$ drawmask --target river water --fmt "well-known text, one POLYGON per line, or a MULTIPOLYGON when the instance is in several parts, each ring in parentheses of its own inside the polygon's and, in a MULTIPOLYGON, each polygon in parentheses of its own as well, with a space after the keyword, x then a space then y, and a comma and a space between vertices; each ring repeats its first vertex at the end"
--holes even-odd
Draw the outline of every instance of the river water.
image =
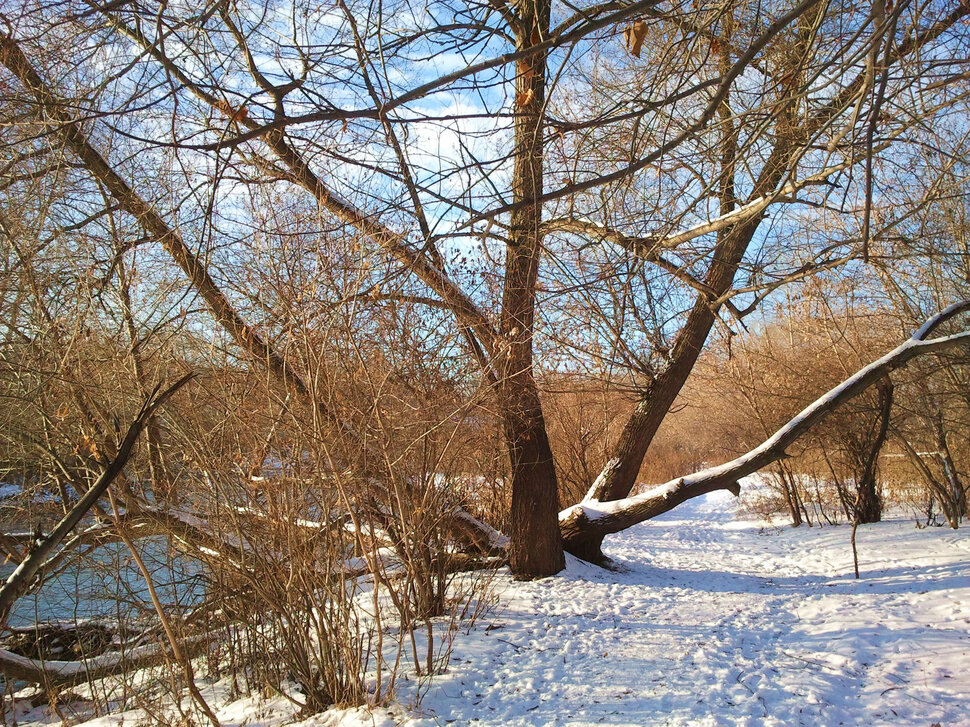
MULTIPOLYGON (((55 576, 45 579, 39 589, 21 598, 12 609, 8 624, 14 628, 27 626, 37 622, 107 619, 124 623, 154 612, 144 579, 127 548, 120 543, 100 547, 97 552, 55 576)), ((184 557, 172 549, 164 537, 139 540, 139 553, 150 571, 157 594, 172 614, 188 608, 201 601, 206 589, 205 579, 198 563, 184 557)), ((9 563, 0 567, 0 579, 6 580, 17 564, 9 563)))

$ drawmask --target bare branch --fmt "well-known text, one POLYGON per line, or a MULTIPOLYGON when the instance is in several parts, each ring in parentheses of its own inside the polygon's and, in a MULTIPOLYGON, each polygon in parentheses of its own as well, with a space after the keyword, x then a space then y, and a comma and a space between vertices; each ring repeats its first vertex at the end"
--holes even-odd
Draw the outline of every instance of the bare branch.
POLYGON ((0 590, 0 625, 5 625, 11 608, 18 598, 27 591, 40 569, 54 550, 105 493, 110 485, 121 472, 133 452, 136 441, 152 414, 183 386, 195 376, 190 372, 161 393, 157 387, 149 397, 130 426, 114 457, 91 488, 84 494, 47 537, 33 545, 27 556, 8 578, 0 590))

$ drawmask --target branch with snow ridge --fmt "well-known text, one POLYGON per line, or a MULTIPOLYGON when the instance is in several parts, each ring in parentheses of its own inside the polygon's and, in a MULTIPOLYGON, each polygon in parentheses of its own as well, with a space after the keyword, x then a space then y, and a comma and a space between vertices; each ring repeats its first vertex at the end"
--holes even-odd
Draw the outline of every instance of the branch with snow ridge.
POLYGON ((738 480, 786 456, 786 449, 822 419, 840 406, 859 395, 891 372, 919 356, 940 352, 970 343, 970 330, 934 338, 927 338, 944 323, 970 310, 970 299, 952 305, 927 320, 912 336, 899 346, 860 370, 813 402, 756 448, 729 462, 669 481, 640 494, 619 500, 606 502, 588 498, 559 513, 560 529, 566 548, 584 557, 584 546, 605 535, 621 531, 633 525, 666 512, 687 500, 716 490, 727 489, 739 494, 738 480))

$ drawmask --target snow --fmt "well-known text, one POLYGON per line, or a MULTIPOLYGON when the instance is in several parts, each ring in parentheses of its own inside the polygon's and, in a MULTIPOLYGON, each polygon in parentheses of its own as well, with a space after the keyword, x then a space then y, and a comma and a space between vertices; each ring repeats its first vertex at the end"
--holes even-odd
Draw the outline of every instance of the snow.
POLYGON ((561 522, 580 512, 590 521, 622 513, 641 503, 646 503, 658 498, 667 498, 684 486, 685 478, 680 478, 666 483, 652 487, 636 495, 619 500, 603 502, 590 498, 591 491, 583 501, 560 512, 557 519, 561 522))
POLYGON ((414 727, 430 726, 443 718, 478 725, 705 725, 970 724, 965 708, 970 650, 970 539, 964 531, 916 530, 911 521, 899 520, 859 528, 861 580, 853 579, 848 527, 769 529, 735 520, 731 494, 715 493, 607 540, 607 552, 623 570, 612 574, 574 560, 559 578, 509 586, 491 629, 459 642, 450 673, 439 679, 421 705, 428 716, 412 720, 414 727))
MULTIPOLYGON (((734 496, 718 491, 608 539, 605 550, 619 568, 612 573, 571 558, 562 575, 533 582, 516 582, 501 571, 495 582, 498 606, 469 632, 458 634, 448 670, 432 680, 399 681, 396 703, 371 715, 363 710, 332 710, 298 725, 496 725, 885 725, 918 724, 970 725, 966 704, 970 663, 970 530, 916 529, 912 521, 901 518, 858 528, 861 579, 854 580, 848 526, 794 529, 737 519, 734 496)), ((253 698, 217 703, 223 725, 286 725, 298 720, 289 703, 253 698)), ((37 710, 21 715, 20 725, 41 718, 37 710)))
POLYGON ((485 523, 476 518, 466 511, 460 508, 456 508, 452 513, 457 519, 462 520, 474 526, 478 531, 486 534, 488 539, 488 546, 492 549, 503 549, 509 546, 509 538, 485 523))

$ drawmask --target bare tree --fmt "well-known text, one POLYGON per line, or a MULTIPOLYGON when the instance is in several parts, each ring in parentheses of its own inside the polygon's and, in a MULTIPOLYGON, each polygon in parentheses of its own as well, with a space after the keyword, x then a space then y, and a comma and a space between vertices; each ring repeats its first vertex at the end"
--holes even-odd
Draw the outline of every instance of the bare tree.
MULTIPOLYGON (((715 487, 732 487, 737 474, 685 478, 654 501, 627 502, 646 452, 720 317, 733 327, 778 288, 856 260, 868 261, 909 209, 878 204, 884 166, 900 148, 921 143, 922 128, 965 108, 960 61, 966 54, 965 3, 831 4, 808 0, 793 5, 604 3, 575 8, 541 0, 499 3, 435 4, 420 14, 398 5, 213 3, 191 14, 171 6, 79 3, 24 6, 2 32, 0 62, 8 69, 9 104, 23 119, 12 132, 38 140, 38 154, 68 154, 70 175, 104 187, 110 202, 168 252, 232 342, 297 397, 310 402, 332 433, 360 441, 362 418, 316 392, 309 373, 285 346, 287 323, 248 298, 240 246, 258 218, 241 214, 240 195, 259 184, 312 201, 319 236, 351 233, 364 255, 358 303, 376 308, 408 303, 449 312, 456 342, 475 363, 504 431, 511 487, 511 566, 517 577, 537 577, 563 568, 563 548, 597 561, 603 536, 715 487), (559 489, 537 381, 537 368, 596 365, 635 391, 637 405, 582 504, 557 517, 559 489), (611 503, 617 517, 590 519, 591 503, 611 503)), ((101 215, 105 201, 81 196, 82 216, 101 215)), ((747 459, 742 471, 779 454, 773 446, 747 459)), ((907 347, 900 360, 934 345, 907 347)), ((345 465, 366 468, 371 455, 345 465)))
MULTIPOLYGON (((929 338, 940 326, 959 314, 970 310, 970 300, 952 306, 926 321, 907 341, 854 374, 812 403, 760 445, 733 461, 677 479, 620 501, 601 502, 590 498, 565 511, 559 518, 566 538, 574 537, 580 541, 589 535, 600 536, 618 531, 668 510, 689 498, 719 489, 740 490, 737 480, 786 456, 785 450, 816 423, 838 407, 884 379, 889 373, 922 354, 944 351, 965 344, 970 337, 967 331, 929 338)), ((885 439, 888 426, 888 411, 884 404, 879 420, 879 433, 873 440, 880 446, 885 439)), ((874 462, 875 455, 868 453, 874 462)))

